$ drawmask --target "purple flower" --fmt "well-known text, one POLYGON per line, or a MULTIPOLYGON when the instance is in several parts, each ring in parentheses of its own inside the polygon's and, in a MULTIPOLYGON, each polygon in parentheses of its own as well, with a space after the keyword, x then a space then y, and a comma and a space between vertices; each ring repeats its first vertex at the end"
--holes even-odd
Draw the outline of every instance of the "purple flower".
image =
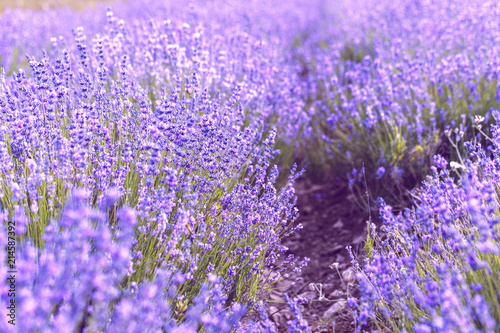
POLYGON ((437 168, 444 169, 448 165, 448 161, 442 156, 438 154, 436 156, 435 154, 433 158, 434 160, 434 164, 435 164, 437 168))
POLYGON ((382 165, 381 167, 379 167, 376 174, 376 178, 379 179, 385 174, 385 169, 382 165))

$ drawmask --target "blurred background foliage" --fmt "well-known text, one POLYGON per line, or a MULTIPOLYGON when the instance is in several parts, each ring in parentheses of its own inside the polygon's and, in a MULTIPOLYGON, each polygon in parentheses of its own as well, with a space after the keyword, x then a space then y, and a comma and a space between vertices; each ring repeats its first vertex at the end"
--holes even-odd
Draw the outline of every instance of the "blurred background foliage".
POLYGON ((7 8, 19 8, 40 9, 44 9, 68 6, 78 10, 81 10, 88 7, 93 7, 102 2, 107 3, 112 3, 114 0, 0 0, 0 12, 2 12, 7 8))

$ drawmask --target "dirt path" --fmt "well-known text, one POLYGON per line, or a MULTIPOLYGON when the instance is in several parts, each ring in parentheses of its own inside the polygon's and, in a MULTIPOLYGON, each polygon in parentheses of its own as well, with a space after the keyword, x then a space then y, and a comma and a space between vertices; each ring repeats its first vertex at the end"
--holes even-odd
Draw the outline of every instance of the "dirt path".
MULTIPOLYGON (((314 332, 330 332, 341 333, 354 331, 354 325, 351 311, 345 302, 319 301, 319 293, 310 287, 311 283, 322 284, 321 289, 327 299, 332 300, 346 299, 346 282, 353 278, 346 246, 351 245, 356 253, 362 252, 366 235, 366 223, 369 215, 356 205, 347 186, 337 181, 315 181, 308 177, 304 177, 296 183, 297 205, 301 214, 296 223, 301 223, 305 227, 295 234, 285 239, 283 244, 289 248, 288 253, 303 257, 310 257, 310 262, 300 275, 302 279, 293 286, 272 292, 271 299, 280 300, 285 292, 292 297, 305 297, 314 300, 304 305, 302 313, 314 332), (343 281, 336 270, 329 267, 334 263, 338 263, 338 271, 344 276, 343 281), (331 323, 335 321, 335 329, 331 323)), ((286 332, 286 322, 293 317, 283 304, 268 303, 268 310, 273 321, 280 324, 280 332, 286 332)), ((279 284, 283 286, 289 285, 291 281, 284 281, 279 284)), ((350 286, 350 293, 356 295, 356 289, 350 286)))

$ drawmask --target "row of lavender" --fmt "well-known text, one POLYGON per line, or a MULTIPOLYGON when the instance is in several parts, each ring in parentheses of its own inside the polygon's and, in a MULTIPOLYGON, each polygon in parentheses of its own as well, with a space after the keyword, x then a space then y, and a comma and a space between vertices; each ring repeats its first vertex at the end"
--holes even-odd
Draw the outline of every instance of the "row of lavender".
MULTIPOLYGON (((293 167, 286 185, 277 189, 278 168, 270 163, 275 156, 274 144, 276 132, 266 121, 275 110, 292 107, 293 91, 288 90, 293 74, 278 68, 281 61, 279 45, 285 39, 285 29, 279 34, 283 40, 274 40, 271 31, 282 29, 282 20, 275 20, 271 6, 262 11, 259 6, 218 10, 218 5, 171 8, 157 0, 123 4, 115 13, 101 9, 80 13, 63 10, 44 12, 7 12, 2 15, 2 72, 0 91, 1 196, 2 220, 16 223, 18 278, 16 300, 19 316, 15 328, 21 331, 180 331, 226 332, 235 329, 256 331, 276 329, 265 317, 258 323, 248 318, 249 310, 262 310, 262 303, 277 280, 299 271, 306 262, 292 256, 281 259, 287 248, 280 245, 281 239, 296 231, 288 227, 297 216, 293 184, 298 174, 293 167), (70 28, 79 21, 83 27, 70 28), (27 53, 25 61, 17 55, 27 53)), ((7 299, 9 285, 2 284, 2 300, 7 299)), ((2 319, 2 331, 13 327, 2 319)), ((277 123, 295 123, 283 116, 277 123)), ((2 275, 8 271, 2 256, 2 275)), ((4 233, 2 243, 8 244, 4 233)))
POLYGON ((500 116, 497 111, 500 101, 498 83, 500 53, 499 4, 495 2, 424 1, 373 3, 364 1, 357 6, 355 1, 350 3, 349 21, 356 21, 357 32, 348 32, 352 42, 336 45, 338 60, 332 60, 332 43, 318 44, 311 56, 319 69, 311 90, 317 101, 318 118, 328 122, 317 135, 326 135, 316 141, 332 149, 333 160, 343 158, 360 170, 359 163, 364 162, 364 172, 351 172, 351 184, 354 189, 359 178, 378 179, 380 184, 391 182, 388 192, 371 187, 372 193, 382 193, 395 204, 404 201, 405 190, 414 186, 429 172, 421 188, 407 194, 413 198, 413 207, 395 215, 391 206, 379 199, 379 211, 383 224, 382 233, 378 233, 372 223, 365 248, 366 255, 361 260, 351 252, 352 262, 357 273, 360 295, 359 299, 349 298, 347 303, 355 312, 356 332, 370 326, 372 330, 398 332, 500 332, 500 232, 499 228, 500 134, 496 124, 500 116))
MULTIPOLYGON (((173 286, 163 306, 171 309, 162 320, 152 320, 150 325, 172 325, 182 321, 194 328, 201 323, 209 330, 224 331, 239 321, 244 310, 235 307, 225 320, 215 314, 237 303, 251 308, 264 298, 273 281, 288 273, 278 268, 265 283, 261 272, 275 266, 285 249, 279 245, 289 222, 295 218, 293 186, 295 169, 283 188, 277 192, 278 169, 271 164, 277 160, 283 169, 290 168, 290 158, 298 158, 340 177, 348 177, 352 190, 380 195, 399 208, 415 196, 420 217, 410 212, 398 222, 388 213, 383 214, 390 242, 370 236, 366 264, 358 267, 362 296, 360 305, 351 299, 349 304, 360 309, 356 320, 361 324, 370 316, 377 324, 399 329, 439 330, 449 298, 434 296, 429 309, 423 299, 439 288, 446 297, 453 289, 444 277, 459 266, 467 272, 460 288, 471 292, 454 300, 456 304, 469 304, 469 325, 486 330, 500 320, 497 312, 479 319, 477 311, 498 308, 498 285, 473 274, 480 268, 468 256, 498 249, 495 215, 496 194, 472 182, 454 185, 448 173, 434 171, 434 180, 415 195, 407 192, 433 171, 432 163, 444 169, 446 159, 461 162, 453 164, 458 175, 474 171, 472 162, 466 162, 464 140, 483 143, 491 157, 498 139, 488 130, 494 121, 492 110, 498 107, 497 81, 499 58, 498 4, 476 1, 340 1, 334 5, 325 1, 264 4, 258 0, 224 6, 218 1, 175 5, 145 0, 117 6, 113 13, 102 8, 77 13, 67 10, 43 12, 8 12, 1 16, 0 61, 6 72, 0 92, 2 151, 2 204, 6 218, 15 218, 41 254, 48 256, 46 270, 27 277, 27 287, 36 279, 48 302, 41 308, 28 295, 20 301, 34 320, 25 324, 35 328, 75 324, 103 331, 136 320, 125 308, 145 307, 140 289, 173 286), (77 263, 112 256, 114 243, 122 248, 117 260, 102 261, 104 277, 94 280, 95 271, 81 272, 77 263), (57 256, 69 236, 78 234, 79 245, 89 251, 76 262, 57 256), (489 204, 488 210, 466 208, 456 216, 454 207, 468 201, 479 192, 491 195, 476 202, 489 204), (451 247, 449 256, 423 260, 432 244, 451 247), (397 287, 402 279, 422 290, 420 300, 399 297, 409 288, 397 287), (102 224, 109 225, 111 239, 99 245, 90 229, 97 227, 106 239, 102 224), (79 230, 75 211, 81 211, 93 228, 79 230), (120 239, 136 222, 138 230, 130 244, 120 239), (109 278, 116 290, 106 295, 100 282, 109 278), (485 219, 490 222, 481 226, 489 236, 479 236, 476 224, 485 219), (73 275, 76 285, 54 288, 73 275), (488 241, 489 251, 477 247, 478 241, 488 241), (61 274, 52 279, 38 278, 56 271, 61 274), (74 230, 59 240, 56 231, 74 230), (203 297, 215 298, 207 311, 203 297), (452 240, 469 246, 454 247, 449 240, 454 229, 452 240), (128 262, 126 269, 105 266, 128 262), (273 150, 276 137, 281 154, 273 150), (91 213, 83 202, 100 211, 91 213), (444 264, 439 273, 429 268, 444 264), (170 282, 154 279, 160 273, 170 282), (74 188, 85 188, 69 198, 74 188), (445 198, 456 200, 449 208, 445 198), (446 219, 435 218, 440 211, 446 219), (212 290, 205 283, 216 283, 212 290)), ((462 177, 487 183, 498 178, 492 165, 488 176, 481 172, 462 177)), ((493 252, 489 270, 497 275, 498 256, 493 252)), ((272 325, 265 320, 249 329, 273 330, 272 325)), ((307 329, 299 317, 294 329, 307 329)), ((283 264, 292 268, 293 257, 283 264)), ((489 272, 484 264, 478 274, 489 272)), ((489 157, 479 157, 483 166, 489 157)))
POLYGON ((310 120, 298 148, 313 162, 324 168, 325 163, 336 174, 348 177, 354 190, 362 195, 365 191, 364 176, 374 197, 381 196, 399 209, 411 199, 406 190, 419 184, 430 171, 434 154, 440 154, 450 160, 458 160, 464 152, 463 143, 469 140, 482 140, 474 122, 476 116, 484 117, 483 130, 487 130, 492 122, 491 110, 499 107, 498 75, 500 67, 498 16, 500 8, 497 2, 446 0, 442 1, 350 1, 335 9, 344 15, 338 15, 337 24, 329 24, 315 33, 307 35, 294 50, 295 57, 302 66, 303 94, 310 120), (317 154, 311 154, 311 146, 316 147, 317 154))
MULTIPOLYGON (((484 150, 480 145, 466 144, 471 153, 463 165, 458 182, 450 174, 447 161, 441 155, 436 155, 432 173, 425 182, 418 195, 418 205, 396 216, 392 212, 392 207, 382 201, 380 211, 384 223, 382 235, 377 232, 373 223, 365 249, 367 256, 361 263, 351 252, 351 259, 356 271, 361 296, 359 300, 351 298, 347 302, 355 311, 358 332, 371 321, 374 328, 396 332, 413 331, 421 333, 434 332, 500 332, 500 233, 499 229, 500 215, 500 132, 498 126, 492 126, 492 137, 487 138, 492 147, 491 151, 484 150)), ((499 119, 500 113, 494 116, 499 119)))

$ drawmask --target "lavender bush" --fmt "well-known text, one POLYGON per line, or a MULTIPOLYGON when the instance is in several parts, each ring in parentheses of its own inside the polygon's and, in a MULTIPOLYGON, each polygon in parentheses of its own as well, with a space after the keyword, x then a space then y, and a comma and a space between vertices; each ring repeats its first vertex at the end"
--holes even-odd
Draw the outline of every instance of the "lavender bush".
MULTIPOLYGON (((350 300, 357 313, 358 329, 371 318, 379 329, 387 328, 391 331, 440 332, 444 331, 465 332, 496 332, 500 331, 499 292, 500 252, 498 227, 500 202, 498 192, 500 156, 500 133, 497 126, 493 126, 491 141, 493 148, 490 154, 479 145, 470 143, 466 144, 471 155, 460 168, 458 185, 454 180, 446 163, 440 156, 436 156, 436 166, 432 166, 433 174, 425 182, 418 195, 419 201, 416 206, 395 217, 389 205, 382 203, 380 211, 384 224, 383 229, 385 237, 379 237, 373 224, 370 236, 372 245, 367 247, 368 255, 363 264, 354 261, 360 286, 361 297, 358 304, 354 299, 350 300)), ((456 169, 459 164, 452 161, 451 167, 456 169)))
POLYGON ((448 159, 456 160, 463 154, 462 143, 475 137, 474 120, 476 116, 485 117, 485 124, 491 123, 491 108, 498 108, 498 29, 488 23, 498 22, 498 2, 450 1, 348 1, 331 10, 339 13, 331 21, 307 36, 293 51, 302 75, 302 91, 310 120, 305 126, 297 149, 320 169, 328 168, 336 175, 349 178, 352 189, 363 199, 366 190, 365 177, 373 197, 382 196, 399 209, 411 198, 406 192, 421 182, 430 171, 433 156, 438 153, 448 159))
MULTIPOLYGON (((46 247, 42 250, 29 242, 25 243, 17 259, 18 274, 16 302, 22 317, 15 326, 19 332, 40 331, 54 332, 81 331, 140 332, 151 331, 194 332, 203 324, 207 332, 228 332, 237 324, 245 312, 245 307, 235 304, 228 313, 221 307, 226 298, 215 275, 210 275, 207 281, 203 283, 191 306, 185 315, 186 319, 182 325, 177 326, 176 314, 170 303, 179 296, 177 290, 188 277, 184 273, 171 271, 166 266, 156 269, 155 279, 140 284, 127 282, 133 268, 133 247, 137 217, 136 211, 128 207, 122 207, 117 212, 117 223, 110 225, 109 214, 118 199, 115 192, 111 190, 98 210, 91 209, 87 202, 91 194, 88 190, 76 189, 70 197, 58 221, 52 220, 43 235, 46 247)), ((20 233, 28 220, 21 209, 14 219, 20 233)), ((11 327, 6 321, 1 320, 2 331, 9 331, 11 327)), ((2 260, 2 274, 9 269, 2 260)), ((6 236, 2 233, 2 242, 6 242, 6 236)), ((2 285, 2 295, 7 291, 2 285)), ((8 220, 5 214, 2 219, 8 220)))

